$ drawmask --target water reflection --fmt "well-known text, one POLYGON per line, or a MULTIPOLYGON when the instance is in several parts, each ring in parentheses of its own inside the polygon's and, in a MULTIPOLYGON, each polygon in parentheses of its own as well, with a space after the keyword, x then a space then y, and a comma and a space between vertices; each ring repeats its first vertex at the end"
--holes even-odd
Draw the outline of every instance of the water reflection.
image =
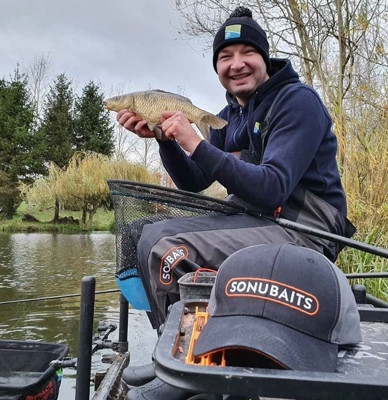
MULTIPOLYGON (((117 289, 114 276, 115 264, 115 236, 109 233, 77 234, 46 234, 38 233, 8 234, 0 233, 0 302, 51 296, 81 293, 81 281, 84 276, 96 276, 96 290, 117 289)), ((56 300, 9 304, 0 304, 0 339, 35 340, 69 344, 72 356, 76 357, 78 350, 79 309, 80 309, 79 297, 56 300)), ((95 326, 100 320, 118 323, 118 293, 96 295, 95 312, 95 326)), ((74 399, 74 379, 65 381, 60 393, 60 399, 74 399)), ((100 369, 98 358, 93 361, 93 368, 100 369)), ((69 370, 67 375, 74 378, 76 372, 69 370)))

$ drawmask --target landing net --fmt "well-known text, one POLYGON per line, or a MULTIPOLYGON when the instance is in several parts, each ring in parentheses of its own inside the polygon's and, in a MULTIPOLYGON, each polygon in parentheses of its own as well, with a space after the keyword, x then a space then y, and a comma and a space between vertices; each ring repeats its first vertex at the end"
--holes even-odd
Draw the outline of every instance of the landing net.
POLYGON ((158 221, 171 218, 235 214, 244 211, 241 207, 227 202, 206 196, 170 188, 136 182, 119 180, 107 180, 114 208, 116 236, 116 276, 122 275, 138 276, 137 263, 137 245, 144 225, 158 221))

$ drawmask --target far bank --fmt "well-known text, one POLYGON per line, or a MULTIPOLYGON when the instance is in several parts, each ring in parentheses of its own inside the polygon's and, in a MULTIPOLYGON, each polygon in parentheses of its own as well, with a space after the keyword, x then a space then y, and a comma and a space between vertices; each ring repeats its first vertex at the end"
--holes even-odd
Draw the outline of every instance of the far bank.
MULTIPOLYGON (((79 223, 82 219, 82 211, 60 210, 60 219, 59 223, 53 223, 54 208, 48 209, 44 209, 29 205, 25 202, 22 202, 17 211, 13 219, 9 220, 0 220, 0 231, 7 232, 53 232, 72 233, 85 232, 86 228, 79 223)), ((93 222, 91 227, 88 231, 114 231, 114 214, 113 210, 107 210, 100 207, 93 218, 93 222)))

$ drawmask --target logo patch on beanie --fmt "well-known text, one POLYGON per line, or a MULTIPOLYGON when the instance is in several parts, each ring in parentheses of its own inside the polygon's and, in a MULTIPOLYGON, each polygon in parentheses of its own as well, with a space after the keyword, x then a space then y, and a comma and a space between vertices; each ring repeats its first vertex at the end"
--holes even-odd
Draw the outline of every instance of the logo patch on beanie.
POLYGON ((286 306, 310 316, 316 315, 319 310, 319 300, 313 295, 295 287, 279 282, 266 279, 256 278, 234 278, 229 280, 225 288, 225 294, 229 297, 245 297, 256 298, 277 303, 281 305, 286 306))
POLYGON ((239 24, 235 24, 237 25, 230 25, 225 28, 225 40, 229 39, 238 38, 241 36, 241 25, 239 24))
POLYGON ((160 265, 160 282, 164 285, 168 285, 172 283, 173 279, 173 271, 176 265, 183 259, 188 257, 188 249, 184 246, 176 246, 168 250, 162 257, 160 265))

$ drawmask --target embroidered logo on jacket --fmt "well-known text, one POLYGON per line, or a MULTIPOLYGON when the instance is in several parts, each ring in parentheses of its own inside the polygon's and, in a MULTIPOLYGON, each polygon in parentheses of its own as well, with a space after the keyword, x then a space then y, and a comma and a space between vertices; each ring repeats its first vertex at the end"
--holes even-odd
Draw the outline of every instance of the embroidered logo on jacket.
POLYGON ((160 267, 160 282, 165 285, 171 284, 173 280, 173 270, 177 264, 179 262, 183 259, 188 257, 188 249, 184 246, 175 246, 167 251, 162 257, 160 267))
POLYGON ((256 122, 254 126, 254 128, 253 133, 256 134, 260 133, 260 123, 258 122, 256 122))
POLYGON ((252 297, 277 303, 281 305, 286 306, 310 316, 316 315, 319 310, 319 301, 313 294, 303 291, 295 287, 287 285, 283 283, 266 279, 256 278, 245 278, 242 277, 229 280, 225 288, 225 294, 229 297, 252 297))
POLYGON ((239 24, 235 24, 237 25, 231 25, 226 27, 225 30, 225 40, 229 39, 238 38, 241 36, 241 25, 239 24))

